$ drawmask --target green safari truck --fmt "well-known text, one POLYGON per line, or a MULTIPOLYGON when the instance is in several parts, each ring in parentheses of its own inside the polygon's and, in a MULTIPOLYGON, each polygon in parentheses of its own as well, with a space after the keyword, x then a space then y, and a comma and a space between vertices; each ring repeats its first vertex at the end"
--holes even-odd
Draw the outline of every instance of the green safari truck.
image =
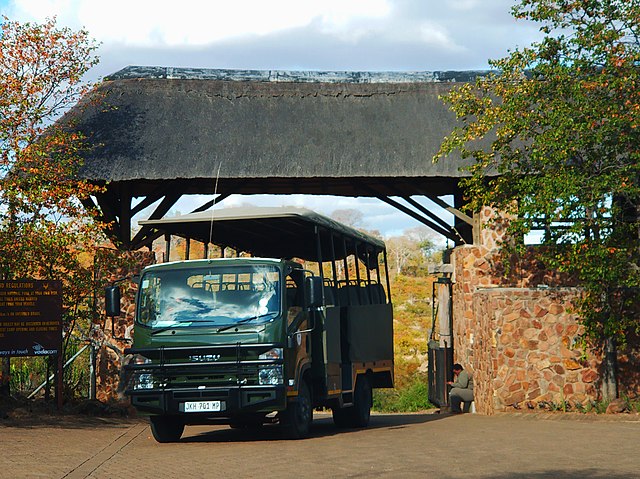
MULTIPOLYGON (((159 442, 178 441, 186 425, 225 423, 235 427, 259 427, 268 423, 279 423, 292 439, 308 436, 315 408, 330 408, 337 427, 367 427, 369 420, 373 388, 393 387, 393 324, 384 242, 310 211, 296 208, 235 208, 216 211, 211 235, 211 212, 144 222, 160 232, 213 242, 253 255, 224 258, 179 261, 149 266, 140 275, 132 347, 124 351, 131 359, 125 367, 126 392, 136 410, 149 414, 153 436, 159 442)), ((114 285, 107 290, 107 310, 120 311, 114 285)))

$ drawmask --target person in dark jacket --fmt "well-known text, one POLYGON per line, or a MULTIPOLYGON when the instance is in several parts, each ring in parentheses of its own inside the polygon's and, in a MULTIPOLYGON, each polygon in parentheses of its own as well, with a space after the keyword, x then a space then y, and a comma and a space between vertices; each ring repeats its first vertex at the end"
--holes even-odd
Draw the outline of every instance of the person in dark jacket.
POLYGON ((461 403, 464 402, 464 412, 469 412, 469 409, 474 398, 473 395, 473 379, 471 375, 465 371, 461 365, 456 363, 453 367, 453 372, 455 381, 449 381, 447 382, 452 388, 449 394, 451 407, 451 411, 455 413, 461 413, 461 403))

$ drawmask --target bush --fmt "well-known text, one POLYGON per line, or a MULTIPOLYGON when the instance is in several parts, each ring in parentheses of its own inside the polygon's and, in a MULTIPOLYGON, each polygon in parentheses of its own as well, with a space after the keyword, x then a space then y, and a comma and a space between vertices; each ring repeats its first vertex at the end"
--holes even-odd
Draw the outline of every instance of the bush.
MULTIPOLYGON (((46 381, 48 369, 49 375, 55 374, 57 367, 57 360, 56 356, 44 357, 30 356, 28 357, 17 357, 11 358, 11 365, 10 388, 13 394, 21 396, 27 396, 41 384, 46 381)), ((78 356, 72 364, 65 368, 63 377, 64 395, 65 399, 84 398, 88 396, 89 380, 89 350, 78 356)), ((81 342, 69 342, 66 347, 64 358, 65 363, 85 344, 81 342)), ((51 392, 55 387, 55 379, 50 382, 51 392)), ((40 394, 45 394, 43 389, 40 394)))
POLYGON ((426 377, 418 376, 400 388, 375 390, 373 398, 373 409, 379 412, 414 412, 433 408, 434 407, 428 400, 428 385, 426 377))

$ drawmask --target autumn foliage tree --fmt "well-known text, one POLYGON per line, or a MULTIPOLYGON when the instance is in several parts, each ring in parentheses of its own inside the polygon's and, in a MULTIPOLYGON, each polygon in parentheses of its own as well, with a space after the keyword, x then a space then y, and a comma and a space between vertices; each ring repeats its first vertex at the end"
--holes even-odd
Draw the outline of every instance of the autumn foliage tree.
MULTIPOLYGON (((29 278, 63 280, 64 292, 65 327, 68 332, 82 310, 81 303, 91 289, 90 247, 98 238, 99 228, 92 215, 82 207, 81 199, 95 192, 95 187, 77 177, 76 173, 81 165, 80 154, 85 145, 78 133, 67 132, 55 126, 52 122, 74 104, 91 87, 82 80, 84 73, 98 61, 94 53, 97 46, 86 32, 57 27, 55 18, 40 24, 14 22, 3 16, 0 37, 0 279, 29 278)), ((7 373, 5 364, 2 382, 6 389, 7 373)))
POLYGON ((590 345, 603 347, 606 353, 603 392, 609 398, 616 396, 613 358, 616 342, 621 345, 639 332, 638 299, 640 250, 640 2, 632 0, 521 0, 511 10, 516 17, 539 23, 544 39, 526 48, 513 50, 506 58, 490 62, 496 71, 475 83, 454 90, 445 98, 462 123, 443 143, 439 157, 456 150, 472 160, 471 175, 465 184, 472 207, 490 206, 514 216, 510 226, 512 237, 517 238, 534 228, 545 229, 543 254, 548 265, 572 274, 580 280, 584 293, 576 306, 590 345))

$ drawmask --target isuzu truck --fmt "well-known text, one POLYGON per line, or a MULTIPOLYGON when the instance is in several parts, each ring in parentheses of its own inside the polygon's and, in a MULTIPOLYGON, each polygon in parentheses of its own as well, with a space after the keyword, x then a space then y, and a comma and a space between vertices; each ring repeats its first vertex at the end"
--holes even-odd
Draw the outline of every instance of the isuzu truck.
MULTIPOLYGON (((373 388, 393 388, 393 322, 384 242, 308 210, 293 208, 235 208, 216 212, 212 223, 212 212, 144 222, 159 232, 217 244, 245 253, 236 257, 177 261, 149 266, 140 275, 132 347, 125 351, 131 359, 125 367, 126 393, 137 410, 149 414, 154 438, 160 442, 178 441, 186 425, 225 423, 238 428, 260 427, 268 423, 279 423, 293 439, 308 435, 315 408, 331 409, 335 424, 340 427, 366 427, 369 422, 373 388)), ((120 310, 112 287, 107 293, 107 310, 120 310)))

